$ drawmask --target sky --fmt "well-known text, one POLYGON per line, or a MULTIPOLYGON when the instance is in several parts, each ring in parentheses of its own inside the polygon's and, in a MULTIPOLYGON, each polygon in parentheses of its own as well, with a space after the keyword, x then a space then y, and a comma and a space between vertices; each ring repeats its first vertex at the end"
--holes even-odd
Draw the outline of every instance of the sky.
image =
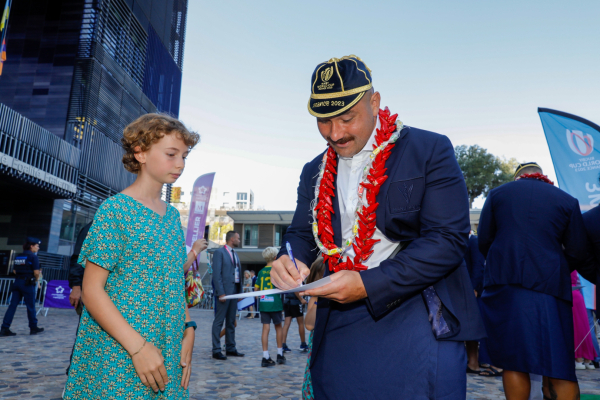
MULTIPOLYGON (((371 69, 375 89, 381 93, 382 102, 407 125, 447 135, 455 146, 478 144, 494 155, 525 161, 537 161, 552 180, 557 180, 536 108, 543 107, 566 111, 600 124, 600 25, 597 21, 600 5, 598 1, 514 1, 492 2, 472 1, 450 2, 439 1, 413 2, 385 1, 219 1, 189 0, 180 114, 180 118, 188 127, 201 135, 201 143, 190 153, 184 173, 177 183, 185 193, 181 201, 188 202, 195 178, 207 172, 216 172, 214 188, 224 189, 251 188, 255 194, 255 205, 271 210, 295 210, 296 192, 302 167, 325 149, 325 142, 318 132, 315 119, 307 111, 311 74, 318 63, 351 54, 359 56, 371 69)), ((484 199, 478 199, 473 206, 481 208, 484 199)))

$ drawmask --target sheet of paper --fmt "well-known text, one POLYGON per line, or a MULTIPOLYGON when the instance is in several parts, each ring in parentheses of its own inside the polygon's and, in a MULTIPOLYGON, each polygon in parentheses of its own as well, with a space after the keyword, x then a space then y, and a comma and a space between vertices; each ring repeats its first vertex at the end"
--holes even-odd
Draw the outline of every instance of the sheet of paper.
POLYGON ((232 299, 238 299, 250 297, 258 297, 266 295, 280 294, 291 293, 299 292, 320 287, 332 282, 329 276, 326 277, 321 279, 310 284, 305 285, 297 287, 293 289, 287 290, 274 289, 259 291, 238 294, 225 296, 225 300, 232 299))

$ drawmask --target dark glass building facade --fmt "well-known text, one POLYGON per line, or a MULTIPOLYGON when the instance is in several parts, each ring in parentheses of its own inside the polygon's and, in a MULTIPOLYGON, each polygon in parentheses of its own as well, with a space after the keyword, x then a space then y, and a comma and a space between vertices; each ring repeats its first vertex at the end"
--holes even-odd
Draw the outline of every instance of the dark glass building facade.
POLYGON ((119 143, 123 129, 127 124, 142 114, 159 111, 178 117, 181 85, 188 0, 13 0, 6 39, 7 56, 0 79, 0 186, 5 194, 0 201, 0 249, 17 249, 27 235, 42 238, 42 251, 69 256, 79 229, 93 218, 93 214, 104 199, 120 191, 133 182, 135 176, 125 171, 121 164, 122 150, 119 143))

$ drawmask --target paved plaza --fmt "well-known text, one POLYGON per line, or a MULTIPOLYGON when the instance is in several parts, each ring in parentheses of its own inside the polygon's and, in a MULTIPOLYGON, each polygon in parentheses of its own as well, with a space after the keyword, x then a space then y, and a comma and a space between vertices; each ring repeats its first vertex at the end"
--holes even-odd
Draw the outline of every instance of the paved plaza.
MULTIPOLYGON (((287 365, 261 369, 260 364, 262 354, 260 340, 261 324, 259 319, 239 321, 236 334, 239 351, 247 354, 242 358, 230 358, 226 361, 216 361, 211 358, 211 346, 210 331, 213 313, 209 311, 191 310, 192 318, 198 322, 190 392, 190 399, 221 399, 226 398, 253 399, 301 399, 300 389, 307 355, 296 350, 286 354, 287 365)), ((39 316, 39 324, 47 330, 39 336, 29 336, 25 309, 19 307, 12 328, 18 335, 12 338, 0 338, 0 399, 60 399, 66 379, 65 372, 75 335, 78 317, 73 310, 50 310, 47 317, 39 316)), ((468 399, 504 399, 500 378, 486 378, 470 375, 468 379, 468 399)), ((600 371, 578 371, 582 393, 600 394, 600 371)), ((295 321, 290 330, 288 344, 293 350, 300 346, 295 321)), ((273 358, 276 353, 275 332, 271 329, 269 350, 273 358)), ((4 314, 6 307, 0 307, 0 315, 4 314)))

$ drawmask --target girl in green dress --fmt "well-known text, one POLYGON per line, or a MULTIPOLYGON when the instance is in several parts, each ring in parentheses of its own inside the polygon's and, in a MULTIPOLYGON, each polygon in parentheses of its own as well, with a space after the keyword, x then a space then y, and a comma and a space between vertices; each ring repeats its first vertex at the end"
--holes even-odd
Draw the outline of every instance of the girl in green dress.
POLYGON ((191 322, 185 302, 184 271, 207 245, 204 240, 197 241, 187 255, 178 210, 161 200, 162 185, 175 182, 183 170, 188 152, 199 142, 199 135, 188 131, 184 125, 176 119, 161 114, 146 114, 125 128, 122 143, 125 150, 123 161, 126 170, 137 174, 137 180, 122 192, 106 200, 99 208, 80 254, 79 263, 85 267, 82 289, 83 309, 65 392, 64 399, 189 399, 188 386, 190 376, 195 324, 191 322))

